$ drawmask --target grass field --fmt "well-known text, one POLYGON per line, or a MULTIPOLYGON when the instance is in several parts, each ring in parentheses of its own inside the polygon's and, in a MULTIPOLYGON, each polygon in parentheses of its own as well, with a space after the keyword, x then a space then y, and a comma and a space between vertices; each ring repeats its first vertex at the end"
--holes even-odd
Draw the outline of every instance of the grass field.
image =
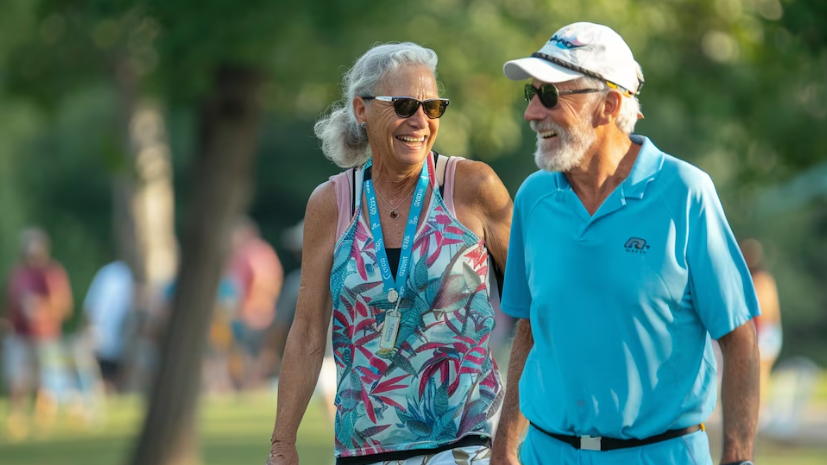
MULTIPOLYGON (((129 398, 113 400, 108 406, 108 417, 105 425, 93 428, 83 427, 66 419, 60 421, 50 428, 41 428, 24 441, 10 443, 7 437, 0 436, 0 465, 116 465, 125 464, 138 430, 142 405, 138 400, 129 398)), ((267 455, 275 410, 275 402, 268 395, 258 394, 235 399, 230 398, 210 399, 203 403, 200 422, 203 462, 208 465, 263 464, 267 455)), ((332 455, 332 428, 326 425, 318 405, 314 403, 300 429, 300 452, 302 463, 330 465, 332 455)), ((0 418, 5 418, 5 405, 0 404, 0 418)))
MULTIPOLYGON (((108 406, 108 419, 105 425, 91 429, 82 427, 67 420, 61 420, 50 428, 41 428, 27 440, 11 443, 6 436, 0 436, 0 465, 125 465, 139 423, 142 404, 135 399, 125 398, 112 401, 108 406)), ((275 409, 274 399, 265 393, 237 398, 212 398, 203 403, 200 425, 202 451, 205 465, 263 464, 268 450, 275 409)), ((332 430, 323 418, 321 406, 313 401, 299 432, 299 451, 302 465, 332 465, 332 430)), ((756 463, 760 465, 827 465, 827 440, 823 448, 800 448, 764 442, 759 444, 756 463)), ((0 402, 0 418, 5 418, 5 405, 0 402)))

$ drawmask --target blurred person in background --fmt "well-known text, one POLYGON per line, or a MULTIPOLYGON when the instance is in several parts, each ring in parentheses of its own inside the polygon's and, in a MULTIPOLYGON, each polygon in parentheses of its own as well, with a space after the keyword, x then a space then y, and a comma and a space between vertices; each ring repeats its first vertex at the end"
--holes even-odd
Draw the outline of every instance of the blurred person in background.
POLYGON ((716 367, 710 337, 720 341, 725 362, 723 382, 724 451, 721 463, 747 465, 753 457, 759 398, 758 350, 752 318, 760 313, 751 279, 710 177, 699 169, 659 150, 648 138, 632 133, 641 114, 637 97, 643 84, 643 72, 623 38, 606 26, 581 21, 559 29, 536 54, 504 63, 504 73, 511 80, 531 80, 524 86, 527 105, 524 117, 537 134, 536 162, 540 170, 527 178, 516 195, 502 305, 504 311, 520 319, 511 356, 508 387, 492 459, 499 465, 574 464, 610 465, 713 464, 704 424, 716 403, 716 367), (518 438, 528 425, 528 432, 517 457, 518 438))
POLYGON ((128 324, 135 315, 132 315, 134 308, 133 275, 127 263, 119 260, 106 265, 97 272, 86 295, 83 306, 85 321, 85 329, 107 393, 114 393, 119 390, 126 342, 132 337, 128 332, 128 324))
POLYGON ((364 54, 344 76, 342 100, 315 127, 325 155, 346 171, 317 187, 309 200, 305 218, 303 263, 298 309, 288 338, 279 379, 277 415, 271 442, 270 465, 297 465, 296 434, 323 365, 327 331, 333 315, 332 343, 337 370, 335 452, 337 465, 385 463, 414 464, 486 464, 503 389, 489 346, 497 297, 489 282, 495 268, 489 258, 502 270, 506 254, 512 199, 492 169, 484 163, 439 155, 431 150, 449 100, 439 98, 436 77, 437 56, 433 51, 411 43, 377 45, 364 54))
MULTIPOLYGON (((260 357, 260 363, 263 370, 268 377, 273 373, 277 375, 285 342, 294 318, 297 304, 301 280, 301 267, 287 274, 278 303, 276 319, 269 332, 260 357)), ((325 355, 319 378, 314 391, 315 395, 323 405, 331 425, 334 424, 336 408, 335 399, 337 389, 336 382, 336 365, 332 348, 332 326, 330 327, 325 348, 325 355)), ((304 219, 296 225, 284 231, 282 238, 285 249, 293 252, 298 262, 301 263, 304 226, 304 219)))
POLYGON ((224 276, 219 283, 218 293, 212 315, 212 319, 202 373, 204 389, 211 393, 226 393, 238 388, 238 384, 234 382, 231 363, 235 342, 233 334, 233 323, 239 303, 239 293, 234 280, 224 276))
POLYGON ((135 306, 133 288, 133 275, 125 261, 115 261, 104 266, 95 275, 85 297, 83 305, 83 319, 79 331, 67 337, 66 345, 71 349, 77 392, 77 403, 74 412, 77 417, 90 423, 104 420, 104 399, 107 394, 115 394, 122 386, 122 376, 127 341, 131 339, 129 325, 133 322, 135 306))
POLYGON ((63 322, 72 315, 73 300, 68 275, 62 265, 51 257, 49 236, 41 228, 29 228, 21 233, 21 246, 22 262, 11 271, 8 281, 3 316, 6 333, 3 343, 3 374, 8 384, 9 408, 7 427, 10 437, 18 438, 26 435, 29 427, 31 394, 36 393, 35 414, 38 420, 48 422, 53 419, 66 388, 65 384, 68 379, 66 356, 61 344, 63 322))
POLYGON ((262 238, 257 225, 249 218, 243 218, 236 224, 232 237, 232 254, 229 261, 227 273, 234 283, 238 292, 238 308, 232 320, 232 329, 234 340, 234 348, 231 360, 231 370, 236 387, 240 389, 261 386, 264 380, 257 362, 265 334, 273 322, 276 312, 276 305, 284 279, 282 265, 273 247, 262 238))
MULTIPOLYGON (((221 394, 236 390, 238 386, 233 378, 231 357, 234 349, 233 323, 239 303, 239 292, 235 281, 232 277, 224 275, 219 282, 213 310, 211 314, 211 321, 207 344, 204 350, 202 377, 202 386, 205 391, 212 394, 221 394)), ((163 297, 159 303, 160 307, 154 312, 151 327, 147 328, 147 333, 151 335, 155 354, 151 369, 153 373, 158 369, 158 356, 163 339, 163 335, 171 315, 176 289, 176 282, 172 281, 164 288, 163 297)))
MULTIPOLYGON (((301 280, 301 266, 286 274, 278 300, 276 313, 273 323, 268 331, 259 356, 259 365, 263 376, 267 378, 278 376, 287 337, 294 318, 297 305, 301 280)), ((282 234, 282 244, 286 250, 293 253, 296 260, 300 266, 302 259, 302 243, 304 227, 304 219, 297 224, 285 230, 282 234)))
POLYGON ((753 319, 756 328, 760 357, 761 385, 762 399, 768 398, 770 374, 782 347, 783 339, 782 335, 781 316, 776 279, 765 269, 763 247, 760 242, 751 238, 741 241, 741 249, 753 280, 761 311, 761 315, 753 319))

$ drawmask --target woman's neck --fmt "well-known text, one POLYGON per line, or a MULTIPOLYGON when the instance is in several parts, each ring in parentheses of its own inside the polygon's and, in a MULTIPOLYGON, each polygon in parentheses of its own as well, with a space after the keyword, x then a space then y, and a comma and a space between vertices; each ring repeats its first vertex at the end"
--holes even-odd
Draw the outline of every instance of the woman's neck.
POLYGON ((377 190, 386 200, 391 202, 401 198, 410 194, 418 182, 423 165, 427 160, 427 158, 416 165, 404 165, 396 163, 392 160, 387 162, 383 162, 383 157, 379 157, 373 159, 373 165, 371 169, 371 179, 377 190))

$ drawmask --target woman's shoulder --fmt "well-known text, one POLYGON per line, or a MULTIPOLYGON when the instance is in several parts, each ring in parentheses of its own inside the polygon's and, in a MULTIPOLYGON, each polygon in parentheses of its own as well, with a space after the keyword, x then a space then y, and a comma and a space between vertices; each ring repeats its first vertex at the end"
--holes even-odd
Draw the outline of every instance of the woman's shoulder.
POLYGON ((494 170, 486 163, 479 161, 461 158, 456 163, 456 168, 454 184, 454 196, 459 199, 475 200, 483 203, 492 198, 508 194, 502 182, 494 170))
POLYGON ((326 181, 316 187, 308 199, 304 221, 304 246, 313 250, 332 250, 335 239, 338 215, 338 209, 335 188, 331 181, 326 181))
POLYGON ((311 194, 307 202, 306 217, 312 215, 316 216, 320 215, 329 219, 331 214, 335 214, 337 210, 336 186, 332 176, 330 179, 318 185, 311 194))

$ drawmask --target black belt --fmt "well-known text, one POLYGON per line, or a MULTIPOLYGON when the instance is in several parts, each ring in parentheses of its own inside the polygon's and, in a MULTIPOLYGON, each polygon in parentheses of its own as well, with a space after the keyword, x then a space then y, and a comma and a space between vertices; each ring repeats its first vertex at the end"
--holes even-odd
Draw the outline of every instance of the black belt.
POLYGON ((476 446, 491 447, 491 439, 487 437, 479 435, 466 436, 455 442, 433 448, 425 449, 413 449, 360 456, 340 457, 336 458, 336 465, 362 465, 405 460, 409 458, 434 454, 458 448, 476 446))
POLYGON ((564 442, 577 449, 600 451, 607 451, 644 446, 664 441, 693 433, 699 430, 706 430, 702 425, 697 425, 675 430, 670 430, 664 433, 644 439, 618 439, 605 437, 575 436, 557 434, 548 432, 532 423, 531 425, 539 431, 557 440, 564 442))

